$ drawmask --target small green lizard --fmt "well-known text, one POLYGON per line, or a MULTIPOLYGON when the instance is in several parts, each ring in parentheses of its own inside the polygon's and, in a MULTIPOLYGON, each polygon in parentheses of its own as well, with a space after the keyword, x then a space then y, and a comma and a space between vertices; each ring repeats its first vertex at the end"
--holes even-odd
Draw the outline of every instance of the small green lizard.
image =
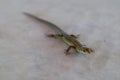
POLYGON ((23 13, 26 15, 33 18, 34 19, 35 19, 41 22, 46 24, 51 28, 55 30, 57 34, 51 34, 47 36, 52 37, 60 39, 68 45, 69 45, 68 49, 66 51, 66 55, 72 54, 70 53, 70 49, 74 49, 76 52, 85 54, 89 54, 94 51, 90 48, 88 48, 84 45, 82 45, 79 41, 78 43, 77 36, 75 35, 70 35, 65 32, 54 24, 45 20, 38 18, 38 17, 28 13, 23 13))

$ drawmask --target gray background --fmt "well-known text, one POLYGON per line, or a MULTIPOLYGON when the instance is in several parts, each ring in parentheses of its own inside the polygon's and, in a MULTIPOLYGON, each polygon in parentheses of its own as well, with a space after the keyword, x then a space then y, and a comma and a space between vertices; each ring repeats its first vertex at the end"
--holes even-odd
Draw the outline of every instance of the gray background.
POLYGON ((0 80, 120 80, 120 0, 0 0, 0 80), (68 46, 58 40, 46 37, 45 35, 53 32, 48 26, 35 21, 30 18, 23 15, 22 12, 28 12, 47 20, 52 22, 56 24, 65 31, 70 34, 80 34, 80 38, 78 39, 81 43, 86 45, 92 48, 96 51, 89 55, 84 56, 80 54, 78 55, 72 55, 66 56, 64 53, 68 46))

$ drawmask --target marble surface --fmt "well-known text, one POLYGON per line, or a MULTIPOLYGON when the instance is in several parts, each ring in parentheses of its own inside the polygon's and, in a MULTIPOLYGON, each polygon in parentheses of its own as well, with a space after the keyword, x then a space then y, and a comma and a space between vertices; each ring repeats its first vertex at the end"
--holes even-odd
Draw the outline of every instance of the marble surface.
POLYGON ((120 7, 120 0, 0 0, 0 80, 120 80, 120 7), (58 40, 46 37, 46 34, 54 33, 48 26, 35 21, 23 15, 23 12, 28 12, 47 20, 53 22, 65 31, 70 34, 80 34, 80 38, 78 40, 82 43, 94 49, 96 51, 89 55, 74 55, 66 56, 64 53, 68 46, 58 40))

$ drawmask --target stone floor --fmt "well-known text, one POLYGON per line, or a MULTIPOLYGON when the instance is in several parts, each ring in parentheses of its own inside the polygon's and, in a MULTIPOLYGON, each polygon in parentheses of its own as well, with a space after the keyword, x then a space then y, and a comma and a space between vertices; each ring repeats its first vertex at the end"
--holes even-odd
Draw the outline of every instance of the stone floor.
POLYGON ((120 23, 120 0, 0 0, 0 80, 120 80, 120 23), (39 17, 52 22, 59 26, 63 30, 70 34, 80 34, 80 38, 78 39, 81 43, 86 45, 94 49, 94 53, 88 55, 74 54, 67 56, 64 53, 68 46, 58 40, 46 37, 46 34, 54 33, 47 25, 37 22, 25 16, 22 12, 27 12, 35 15, 39 17))

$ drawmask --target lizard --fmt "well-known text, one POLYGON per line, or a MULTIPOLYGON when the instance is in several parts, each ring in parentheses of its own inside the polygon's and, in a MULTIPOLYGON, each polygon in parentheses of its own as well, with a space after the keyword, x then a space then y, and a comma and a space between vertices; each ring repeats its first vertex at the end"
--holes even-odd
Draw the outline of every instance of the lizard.
POLYGON ((69 46, 67 49, 65 54, 67 55, 71 54, 70 50, 73 49, 78 53, 89 54, 94 51, 92 50, 94 49, 89 48, 84 45, 81 44, 77 39, 78 36, 76 35, 70 34, 72 35, 70 35, 65 32, 60 28, 56 25, 46 20, 40 18, 36 16, 29 13, 24 12, 24 16, 25 15, 34 19, 47 25, 57 33, 55 34, 49 34, 48 37, 51 37, 56 38, 61 40, 69 46))

